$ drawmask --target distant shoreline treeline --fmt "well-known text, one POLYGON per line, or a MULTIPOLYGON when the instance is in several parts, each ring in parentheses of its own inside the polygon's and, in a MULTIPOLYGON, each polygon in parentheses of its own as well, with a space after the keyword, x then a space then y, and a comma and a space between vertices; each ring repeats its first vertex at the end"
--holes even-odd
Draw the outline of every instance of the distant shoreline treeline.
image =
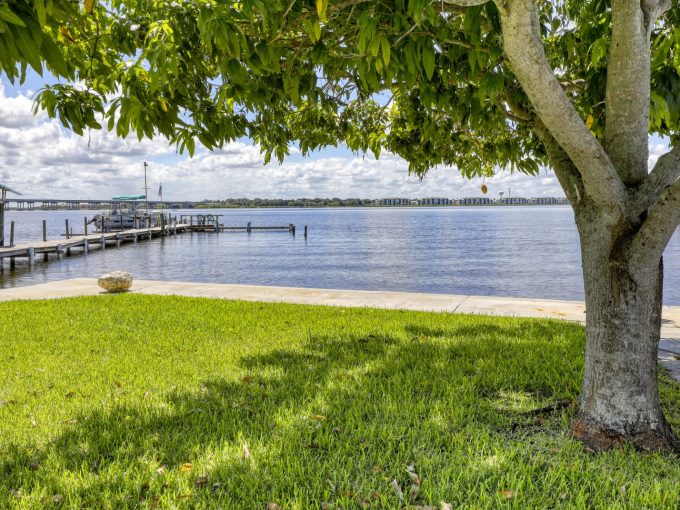
POLYGON ((556 197, 541 197, 537 198, 509 197, 494 199, 486 197, 470 197, 461 199, 433 198, 412 199, 404 198, 368 199, 354 198, 312 198, 286 199, 238 198, 219 200, 206 200, 196 203, 194 207, 207 209, 226 208, 261 208, 265 207, 298 208, 344 207, 392 207, 399 206, 403 207, 416 206, 442 206, 497 205, 501 206, 510 205, 568 205, 566 198, 556 197))

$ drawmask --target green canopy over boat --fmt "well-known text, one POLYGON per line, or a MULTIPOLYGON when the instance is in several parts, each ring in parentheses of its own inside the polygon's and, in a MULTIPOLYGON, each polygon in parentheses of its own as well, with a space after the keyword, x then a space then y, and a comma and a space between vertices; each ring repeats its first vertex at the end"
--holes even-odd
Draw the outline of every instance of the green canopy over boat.
POLYGON ((146 196, 144 195, 122 195, 120 196, 113 196, 112 199, 114 201, 127 201, 142 200, 146 198, 146 196))

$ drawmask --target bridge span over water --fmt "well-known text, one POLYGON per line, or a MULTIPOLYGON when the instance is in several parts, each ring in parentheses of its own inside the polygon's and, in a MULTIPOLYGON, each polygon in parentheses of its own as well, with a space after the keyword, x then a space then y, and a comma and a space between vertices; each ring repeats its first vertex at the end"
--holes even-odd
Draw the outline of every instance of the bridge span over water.
MULTIPOLYGON (((105 200, 91 199, 64 199, 42 198, 6 198, 5 203, 7 209, 13 209, 21 211, 26 210, 47 210, 68 209, 72 210, 85 209, 99 209, 112 207, 120 202, 114 201, 109 199, 105 200)), ((160 206, 171 209, 190 209, 195 207, 200 202, 182 201, 168 201, 148 200, 149 207, 156 208, 160 206)))

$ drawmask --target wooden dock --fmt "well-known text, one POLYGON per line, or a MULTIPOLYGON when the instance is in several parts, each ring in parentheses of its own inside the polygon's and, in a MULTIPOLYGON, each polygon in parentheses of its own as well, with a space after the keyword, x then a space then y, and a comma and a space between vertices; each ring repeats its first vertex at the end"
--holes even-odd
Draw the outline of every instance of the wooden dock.
POLYGON ((190 231, 189 226, 184 224, 165 225, 162 229, 160 226, 147 228, 133 229, 116 232, 95 233, 86 235, 76 235, 66 238, 47 241, 39 241, 0 248, 0 268, 5 257, 10 259, 10 267, 14 266, 16 258, 27 258, 30 266, 34 264, 36 256, 42 254, 46 260, 50 254, 60 259, 63 255, 70 255, 72 249, 87 255, 91 249, 104 250, 108 247, 119 247, 125 243, 136 243, 142 240, 148 240, 156 237, 174 235, 190 231))
MULTIPOLYGON (((66 232, 61 239, 47 240, 46 222, 43 220, 43 241, 37 241, 13 245, 14 235, 14 222, 11 223, 10 246, 0 246, 0 272, 4 266, 4 259, 9 259, 11 269, 15 267, 17 258, 26 258, 30 267, 34 266, 37 255, 42 255, 43 261, 48 261, 51 255, 59 260, 65 255, 71 255, 72 251, 86 255, 93 249, 104 250, 108 247, 119 247, 124 244, 184 233, 201 232, 245 232, 250 233, 254 231, 275 231, 288 232, 295 236, 295 225, 291 224, 283 226, 254 226, 250 223, 244 226, 225 226, 219 222, 219 216, 215 215, 208 221, 194 221, 190 216, 184 217, 179 223, 175 220, 161 221, 161 226, 138 228, 125 230, 101 232, 87 234, 87 219, 84 223, 85 234, 73 234, 66 219, 66 232)), ((305 239, 307 236, 307 225, 304 229, 305 239)))

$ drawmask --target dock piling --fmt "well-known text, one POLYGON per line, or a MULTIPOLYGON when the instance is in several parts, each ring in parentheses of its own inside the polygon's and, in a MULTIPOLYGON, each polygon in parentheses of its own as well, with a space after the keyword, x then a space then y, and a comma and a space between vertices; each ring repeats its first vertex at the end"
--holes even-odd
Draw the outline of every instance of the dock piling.
POLYGON ((34 266, 35 260, 35 251, 34 247, 29 247, 28 250, 28 258, 29 264, 32 268, 34 266))
POLYGON ((84 217, 84 235, 87 236, 88 234, 88 224, 87 217, 84 217))
MULTIPOLYGON (((42 220, 42 238, 43 242, 47 242, 47 233, 46 220, 42 220)), ((44 253, 43 256, 43 260, 46 261, 48 260, 48 253, 44 253)))
POLYGON ((89 251, 89 243, 87 238, 86 237, 83 241, 83 253, 84 255, 88 255, 89 251))
MULTIPOLYGON (((10 225, 10 247, 14 247, 14 242, 15 222, 11 220, 10 225)), ((15 257, 11 257, 10 260, 10 269, 14 269, 16 264, 15 257)))
POLYGON ((308 232, 308 227, 306 224, 304 227, 304 237, 307 238, 308 232))

